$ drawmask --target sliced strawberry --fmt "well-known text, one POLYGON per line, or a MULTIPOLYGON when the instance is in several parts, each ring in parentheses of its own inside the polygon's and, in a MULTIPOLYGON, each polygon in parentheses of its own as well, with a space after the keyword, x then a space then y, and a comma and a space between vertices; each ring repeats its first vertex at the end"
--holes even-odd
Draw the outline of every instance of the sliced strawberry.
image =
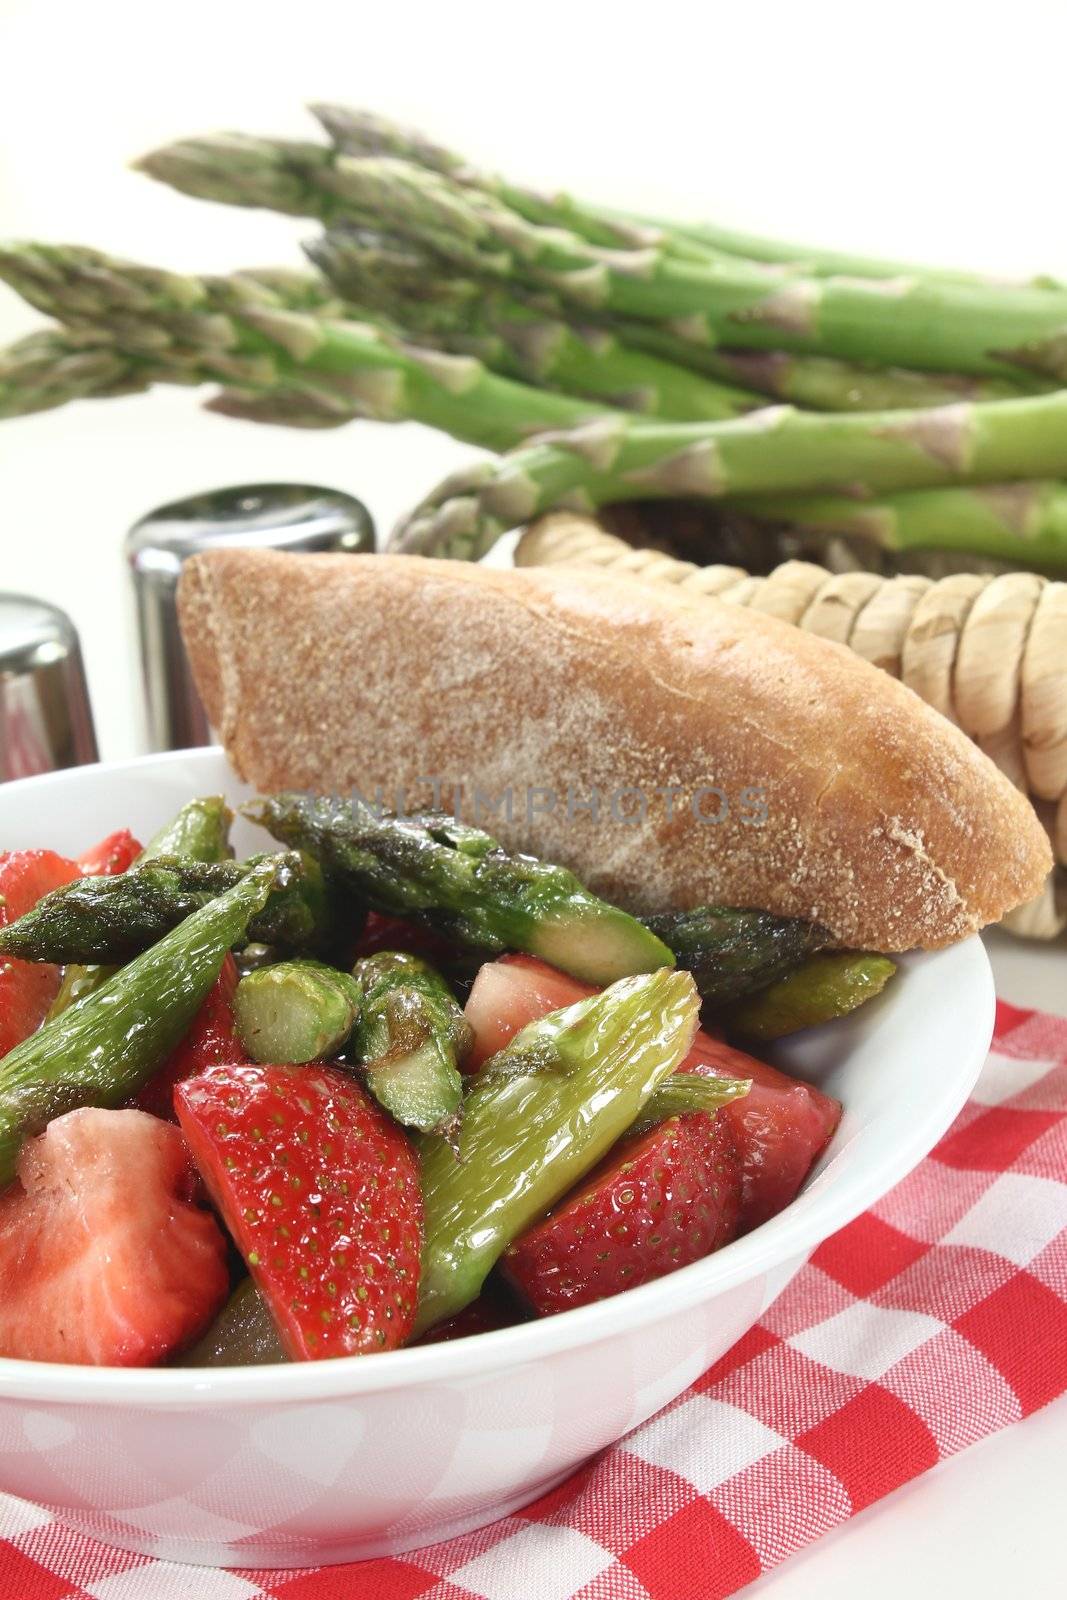
POLYGON ((515 1325, 524 1320, 524 1314, 516 1305, 512 1297, 499 1285, 490 1280, 483 1289, 478 1298, 453 1317, 435 1325, 414 1342, 420 1345, 454 1340, 515 1325))
MULTIPOLYGON (((59 968, 53 965, 0 957, 0 1058, 27 1038, 41 1023, 58 990, 60 979, 59 968)), ((5 926, 30 910, 44 894, 79 877, 81 871, 76 863, 51 851, 38 850, 0 853, 0 926, 5 926)))
POLYGON ((275 1318, 285 1351, 296 1360, 363 1353, 398 1346, 409 1336, 415 1317, 421 1256, 422 1207, 417 1156, 402 1132, 350 1076, 330 1066, 218 1065, 176 1086, 175 1109, 202 1175, 275 1318))
POLYGON ((413 922, 381 913, 370 911, 354 952, 354 958, 360 958, 383 950, 406 952, 420 956, 434 964, 449 963, 455 956, 455 948, 444 936, 413 922))
POLYGON ((0 1197, 0 1351, 4 1356, 99 1365, 143 1366, 157 1362, 200 1335, 227 1295, 226 1240, 211 1214, 194 1201, 199 1186, 180 1132, 137 1110, 111 1111, 85 1107, 56 1118, 39 1137, 26 1141, 18 1160, 18 1182, 0 1197))
POLYGON ((168 1121, 177 1121, 174 1105, 174 1088, 179 1082, 203 1072, 207 1067, 218 1064, 247 1062, 248 1058, 239 1038, 234 1020, 233 1001, 239 977, 234 957, 229 953, 225 958, 218 978, 195 1016, 185 1037, 157 1073, 142 1087, 132 1103, 168 1121))
POLYGON ((740 1207, 741 1180, 739 1160, 732 1133, 721 1112, 705 1112, 669 1120, 637 1136, 620 1141, 600 1165, 552 1214, 526 1232, 505 1253, 500 1266, 506 1282, 541 1316, 593 1302, 653 1280, 709 1255, 736 1236, 740 1207))
POLYGON ((724 1107, 722 1114, 731 1125, 742 1161, 742 1199, 740 1233, 746 1233, 785 1208, 795 1197, 813 1165, 835 1131, 841 1116, 841 1104, 808 1083, 793 1078, 752 1056, 698 1031, 691 1052, 679 1070, 752 1079, 751 1088, 747 1096, 724 1107))
POLYGON ((79 856, 77 864, 82 874, 87 876, 116 875, 125 872, 142 852, 142 847, 129 830, 125 829, 110 834, 79 856))
POLYGON ((484 965, 479 969, 465 1007, 465 1015, 474 1032, 474 1044, 464 1063, 464 1071, 473 1071, 504 1047, 521 1028, 547 1014, 594 994, 596 990, 536 958, 523 954, 509 954, 484 965))
MULTIPOLYGON (((794 1198, 811 1167, 839 1124, 841 1105, 823 1092, 715 1039, 701 1029, 679 1072, 693 1071, 753 1079, 750 1094, 722 1109, 734 1133, 742 1165, 742 1206, 739 1232, 747 1232, 783 1209, 794 1198)), ((505 1045, 526 1023, 592 993, 588 987, 532 957, 510 955, 481 967, 464 1011, 475 1033, 475 1043, 466 1064, 476 1068, 505 1045)))

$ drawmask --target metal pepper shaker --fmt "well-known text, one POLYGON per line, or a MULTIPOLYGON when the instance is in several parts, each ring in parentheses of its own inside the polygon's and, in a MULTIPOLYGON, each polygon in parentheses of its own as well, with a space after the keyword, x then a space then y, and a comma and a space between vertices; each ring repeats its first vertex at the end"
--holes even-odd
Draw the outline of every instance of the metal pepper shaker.
POLYGON ((235 486, 204 493, 160 507, 136 523, 124 541, 135 603, 145 701, 147 743, 152 750, 181 749, 210 742, 210 726, 193 682, 177 623, 176 589, 183 562, 195 553, 218 547, 263 548, 298 553, 374 551, 374 525, 363 503, 342 492, 313 486, 281 483, 235 486))
POLYGON ((0 782, 96 761, 97 748, 78 635, 67 614, 42 600, 15 594, 0 594, 0 782))

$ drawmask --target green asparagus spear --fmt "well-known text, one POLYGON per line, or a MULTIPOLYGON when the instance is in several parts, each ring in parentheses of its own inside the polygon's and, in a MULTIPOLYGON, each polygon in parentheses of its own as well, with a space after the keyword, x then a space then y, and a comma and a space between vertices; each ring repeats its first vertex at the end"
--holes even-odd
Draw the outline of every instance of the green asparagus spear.
MULTIPOLYGON (((759 493, 839 492, 850 486, 856 494, 971 483, 997 483, 1067 474, 1067 389, 1045 395, 924 410, 842 415, 813 414, 779 406, 723 423, 673 424, 618 414, 563 435, 547 434, 495 462, 481 462, 446 479, 393 533, 392 548, 477 560, 506 531, 551 509, 579 504, 585 509, 624 499, 730 498, 759 493)), ((1011 561, 1018 558, 1018 538, 988 527, 973 553, 1011 561)))
POLYGON ((452 1139, 459 1124, 463 1087, 457 1064, 470 1051, 474 1033, 444 980, 428 963, 413 954, 383 951, 360 959, 353 971, 363 995, 361 1013, 352 1038, 352 1057, 366 1071, 368 1088, 382 1106, 404 1125, 452 1139))
MULTIPOLYGON (((183 805, 177 814, 159 829, 142 851, 134 865, 150 861, 158 854, 208 863, 223 861, 233 855, 228 836, 233 814, 221 795, 195 798, 183 805)), ((60 987, 46 1017, 46 1023, 55 1020, 72 1006, 79 1004, 99 989, 113 976, 116 969, 115 958, 107 958, 100 964, 85 964, 71 959, 65 970, 60 987)))
POLYGON ((907 490, 860 502, 846 495, 750 495, 729 502, 743 513, 817 534, 837 534, 891 552, 945 551, 964 557, 997 548, 1006 562, 1062 575, 1067 567, 1067 486, 1061 481, 1031 481, 928 490, 907 490))
MULTIPOLYGON (((730 258, 755 261, 821 276, 841 275, 882 279, 904 276, 988 286, 992 280, 963 270, 915 265, 775 240, 704 222, 683 222, 647 217, 594 205, 566 194, 541 192, 515 186, 497 174, 478 169, 465 158, 415 129, 396 124, 370 111, 332 104, 314 104, 309 107, 339 151, 356 156, 396 156, 442 174, 467 187, 484 190, 531 222, 570 228, 596 244, 632 246, 664 243, 677 253, 708 259, 730 258)), ((1033 280, 1048 287, 1050 279, 1033 280)))
POLYGON ((627 1130, 627 1136, 635 1136, 671 1118, 715 1110, 747 1095, 751 1086, 751 1080, 726 1077, 705 1077, 699 1074, 675 1072, 654 1090, 635 1120, 627 1130))
POLYGON ((242 879, 233 889, 193 914, 157 944, 114 975, 99 989, 24 1041, 0 1061, 0 1188, 11 1181, 22 1140, 40 1132, 52 1118, 81 1105, 120 1106, 155 1072, 181 1038, 217 976, 228 949, 243 937, 249 918, 263 907, 283 868, 270 859, 242 879))
POLYGON ((703 907, 691 911, 647 917, 642 921, 673 951, 678 966, 692 973, 703 1001, 717 1003, 735 999, 769 984, 828 940, 825 931, 803 919, 778 917, 762 911, 703 907))
MULTIPOLYGON (((117 876, 80 879, 46 895, 29 912, 0 931, 0 954, 31 961, 121 964, 155 943, 187 916, 235 885, 264 858, 256 856, 240 863, 229 861, 203 862, 159 854, 117 876)), ((251 919, 247 932, 249 940, 285 949, 304 950, 321 947, 331 931, 327 892, 321 870, 312 857, 293 854, 284 885, 273 892, 262 912, 251 919)))
POLYGON ((235 390, 269 397, 310 395, 313 404, 339 407, 343 416, 386 421, 418 420, 490 449, 508 448, 537 430, 571 426, 609 411, 607 405, 524 385, 490 371, 472 356, 456 356, 408 343, 401 335, 378 326, 343 319, 340 307, 306 307, 307 296, 291 283, 266 274, 235 274, 227 278, 171 274, 77 247, 26 244, 0 247, 0 277, 38 309, 80 328, 89 327, 98 340, 133 354, 148 350, 158 371, 179 373, 184 382, 220 382, 235 390))
MULTIPOLYGON (((948 403, 959 398, 1004 399, 1033 385, 1034 374, 1020 371, 1010 379, 910 370, 895 362, 889 367, 781 349, 729 350, 707 336, 699 342, 666 322, 615 316, 610 321, 625 361, 643 353, 660 357, 672 374, 689 367, 736 394, 738 385, 820 410, 876 410, 948 403)), ((315 145, 224 135, 180 142, 144 158, 141 169, 187 193, 236 205, 259 206, 322 219, 335 239, 340 222, 346 234, 387 241, 387 250, 377 249, 377 285, 381 286, 381 268, 397 267, 396 242, 407 257, 423 250, 423 262, 412 288, 450 296, 454 310, 471 311, 485 303, 492 320, 494 289, 474 277, 458 278, 405 232, 394 239, 382 235, 380 218, 373 229, 345 225, 344 182, 335 154, 315 145)), ((316 108, 342 153, 359 157, 401 156, 467 188, 482 189, 528 222, 572 229, 590 243, 634 249, 665 247, 672 256, 751 272, 753 264, 711 244, 693 245, 692 230, 594 211, 564 196, 535 195, 473 170, 416 133, 385 126, 379 118, 334 107, 316 108)), ((370 248, 362 254, 358 279, 353 276, 350 253, 314 245, 312 256, 350 301, 375 306, 368 272, 375 256, 370 248)), ((539 281, 536 288, 509 278, 508 293, 552 298, 548 314, 556 329, 589 322, 591 310, 539 281)), ((674 404, 688 400, 663 371, 640 381, 641 392, 651 383, 660 402, 632 408, 683 416, 674 404)), ((564 368, 570 363, 566 337, 551 334, 542 305, 539 335, 514 327, 515 340, 543 353, 559 344, 564 368)), ((611 394, 609 381, 589 383, 588 360, 577 350, 582 380, 557 371, 558 386, 576 393, 611 394)), ((400 325, 422 331, 425 323, 413 314, 409 291, 404 310, 394 298, 387 313, 400 325)), ((756 266, 765 293, 784 286, 782 278, 756 266)), ((908 271, 909 278, 962 280, 962 275, 908 271)), ((495 367, 484 345, 470 351, 495 367)), ((828 273, 811 261, 812 277, 828 273)), ((972 287, 992 288, 975 276, 972 287)), ((709 413, 701 409, 688 412, 690 419, 709 413)), ((870 270, 850 276, 881 277, 870 270)), ((507 328, 497 330, 509 344, 507 328)))
POLYGON ((811 955, 800 965, 763 990, 744 999, 721 1014, 731 1031, 753 1041, 770 1041, 805 1028, 816 1026, 847 1014, 879 994, 896 970, 895 962, 882 955, 850 952, 828 952, 811 955))
POLYGON ((198 1341, 184 1352, 173 1364, 182 1367, 215 1367, 278 1364, 288 1360, 278 1338, 276 1327, 264 1300, 253 1280, 246 1276, 236 1287, 218 1315, 198 1341))
POLYGON ((666 325, 622 317, 591 319, 542 285, 537 291, 457 275, 411 242, 349 227, 336 227, 305 248, 358 317, 383 317, 419 340, 456 353, 474 355, 493 370, 572 393, 598 397, 625 410, 692 421, 741 415, 772 397, 817 410, 862 411, 927 407, 965 400, 1004 399, 1055 388, 1055 382, 1030 373, 1009 377, 939 373, 859 363, 812 353, 737 349, 693 342, 666 325))
POLYGON ((0 418, 6 419, 51 409, 81 398, 100 398, 145 391, 152 380, 136 372, 126 354, 106 346, 84 346, 64 330, 48 328, 29 335, 0 351, 0 418))
POLYGON ((352 316, 385 316, 393 326, 405 328, 408 337, 459 355, 473 355, 495 371, 526 382, 602 401, 609 406, 665 417, 714 420, 741 415, 765 403, 764 399, 731 383, 720 382, 648 352, 626 348, 614 329, 603 326, 572 324, 567 317, 524 302, 497 287, 442 274, 441 264, 400 242, 390 247, 358 230, 336 229, 305 247, 310 257, 344 296, 352 316))
POLYGON ((661 969, 648 975, 624 979, 600 993, 527 1026, 481 1071, 465 1101, 459 1140, 459 1162, 441 1139, 420 1137, 424 1200, 424 1248, 416 1335, 475 1299, 488 1272, 506 1245, 545 1212, 595 1164, 634 1120, 657 1086, 671 1075, 688 1050, 696 1026, 699 1001, 690 975, 661 969))
POLYGON ((242 812, 277 838, 318 858, 326 875, 377 910, 401 916, 421 913, 462 943, 494 954, 507 949, 526 951, 589 983, 608 984, 620 977, 674 964, 670 949, 632 917, 590 894, 569 871, 522 854, 508 853, 489 835, 442 815, 408 819, 378 813, 359 801, 285 793, 247 803, 242 812))
POLYGON ((255 1062, 301 1064, 334 1056, 344 1047, 358 1016, 361 1000, 360 985, 350 974, 317 961, 305 959, 279 963, 250 972, 239 980, 234 1000, 234 1019, 244 1048, 255 1062))
POLYGON ((232 810, 221 796, 209 796, 194 799, 186 803, 172 820, 162 826, 145 847, 135 865, 161 856, 182 858, 200 862, 219 862, 232 859, 233 851, 229 841, 229 831, 233 818, 232 810))
POLYGON ((716 342, 756 349, 813 351, 841 358, 941 371, 1001 374, 1033 370, 1059 379, 1065 375, 1062 329, 1067 320, 1067 290, 1026 286, 1014 288, 907 278, 865 280, 846 277, 805 277, 772 273, 762 264, 729 257, 685 259, 663 239, 628 249, 597 246, 569 229, 530 222, 490 193, 465 187, 440 173, 391 156, 351 157, 318 150, 323 185, 336 199, 335 213, 361 225, 405 235, 468 271, 558 292, 588 311, 666 322, 693 342, 716 342))

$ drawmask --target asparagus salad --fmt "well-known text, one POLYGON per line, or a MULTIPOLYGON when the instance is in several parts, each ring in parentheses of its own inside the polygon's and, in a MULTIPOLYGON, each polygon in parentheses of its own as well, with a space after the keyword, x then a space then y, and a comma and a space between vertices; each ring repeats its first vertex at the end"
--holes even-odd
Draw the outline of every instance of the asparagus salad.
POLYGON ((412 1342, 460 1337, 580 1306, 654 1279, 726 1245, 789 1205, 839 1121, 838 1103, 747 1053, 745 1046, 839 1017, 880 991, 895 969, 884 956, 833 950, 820 927, 751 910, 710 907, 640 920, 592 895, 568 870, 502 849, 489 835, 444 816, 393 817, 352 801, 280 793, 244 807, 274 844, 241 862, 232 859, 229 810, 220 798, 193 799, 144 849, 123 830, 73 861, 44 848, 0 856, 0 1355, 108 1365, 249 1365, 377 1352, 412 1342))

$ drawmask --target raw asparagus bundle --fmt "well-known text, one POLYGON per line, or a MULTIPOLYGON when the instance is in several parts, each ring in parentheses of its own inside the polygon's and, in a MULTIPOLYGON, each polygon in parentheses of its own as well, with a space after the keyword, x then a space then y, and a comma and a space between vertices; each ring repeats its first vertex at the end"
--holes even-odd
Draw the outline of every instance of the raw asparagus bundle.
POLYGON ((1055 391, 1067 374, 1067 287, 1044 278, 1016 285, 740 235, 711 225, 645 219, 508 181, 421 135, 364 112, 318 106, 329 144, 228 135, 183 141, 143 158, 141 169, 191 195, 317 219, 329 232, 308 247, 324 277, 278 271, 202 280, 112 262, 94 253, 29 246, 0 253, 0 276, 64 323, 0 353, 0 417, 167 382, 223 384, 208 407, 231 417, 304 427, 334 426, 355 417, 421 421, 488 449, 510 450, 539 434, 563 435, 479 482, 408 526, 402 545, 470 557, 532 511, 654 495, 712 495, 758 521, 878 540, 885 548, 936 550, 1065 569, 1063 410, 1055 391), (840 417, 755 409, 770 397, 840 417), (724 429, 709 438, 684 432, 692 424, 724 429), (657 421, 627 424, 631 411, 657 421))
POLYGON ((0 248, 0 276, 39 309, 72 325, 84 339, 92 337, 150 365, 153 381, 218 382, 256 397, 297 396, 346 420, 355 416, 381 420, 418 420, 490 449, 506 448, 546 428, 565 427, 600 414, 603 408, 496 376, 473 357, 457 357, 415 346, 379 327, 340 319, 328 313, 339 308, 321 292, 315 300, 316 281, 302 274, 235 274, 227 278, 171 274, 74 247, 39 245, 0 248))
POLYGON ((353 416, 422 421, 489 448, 513 447, 535 436, 523 456, 503 462, 498 476, 481 465, 457 485, 461 498, 442 512, 420 507, 400 541, 401 547, 464 556, 486 550, 499 533, 541 510, 560 504, 593 505, 620 498, 702 493, 736 502, 761 515, 847 531, 887 525, 901 546, 964 549, 1009 562, 1018 561, 1023 538, 1027 560, 1053 570, 1067 564, 1063 507, 1067 494, 1055 484, 1036 484, 1006 497, 914 488, 961 478, 996 485, 1014 475, 1047 477, 1067 469, 1063 422, 1067 411, 1060 393, 925 411, 833 417, 778 408, 704 427, 629 420, 624 413, 498 376, 472 356, 455 356, 409 344, 382 327, 335 320, 336 300, 306 275, 277 272, 201 278, 158 272, 88 251, 54 246, 0 250, 0 272, 40 308, 70 320, 77 339, 95 338, 156 381, 224 382, 228 389, 212 404, 219 410, 262 420, 337 423, 353 416), (792 492, 831 488, 846 483, 850 494, 799 500, 792 492), (855 494, 902 486, 911 491, 868 502, 855 494), (1025 526, 1011 508, 1027 502, 1025 526))
MULTIPOLYGON (((548 283, 509 282, 504 296, 498 283, 481 282, 472 263, 465 278, 457 276, 456 261, 444 261, 431 235, 393 220, 394 233, 384 233, 381 215, 366 213, 354 164, 320 144, 222 135, 179 142, 143 157, 139 168, 185 193, 210 200, 316 218, 332 227, 327 239, 310 247, 313 258, 362 314, 384 300, 397 323, 424 336, 428 331, 418 307, 430 295, 437 313, 434 334, 446 348, 463 349, 473 337, 519 343, 519 359, 543 361, 545 347, 563 346, 554 358, 556 383, 568 389, 569 339, 590 337, 583 324, 612 341, 611 356, 625 367, 645 351, 674 366, 675 376, 646 368, 638 389, 681 399, 687 388, 677 369, 691 367, 718 381, 826 409, 874 409, 942 403, 954 396, 1006 397, 1035 382, 1031 375, 981 379, 953 374, 880 370, 825 356, 765 354, 714 348, 710 339, 695 342, 685 331, 615 315, 605 328, 604 308, 573 307, 548 283), (536 333, 525 331, 531 317, 536 333)), ((664 231, 599 215, 563 197, 537 197, 481 175, 475 185, 531 222, 566 227, 580 218, 582 237, 625 246, 668 243, 673 253, 700 260, 719 252, 669 240, 664 231)), ((400 154, 417 163, 428 142, 361 114, 316 108, 343 151, 357 155, 400 154)), ((444 153, 424 165, 455 181, 464 164, 444 153)), ((583 361, 579 392, 608 393, 607 388, 589 389, 583 361)), ((680 415, 662 404, 652 408, 664 415, 680 415)), ((478 353, 493 365, 483 343, 478 353)))
MULTIPOLYGON (((464 186, 440 171, 394 156, 348 156, 310 145, 297 148, 292 167, 311 160, 314 182, 323 196, 317 212, 407 236, 463 269, 485 277, 551 290, 588 312, 667 323, 689 341, 726 343, 749 349, 812 351, 845 359, 931 370, 1009 376, 1035 372, 1059 380, 1067 371, 1062 329, 1067 322, 1067 290, 1040 285, 998 286, 925 277, 868 278, 785 275, 742 257, 679 250, 670 238, 649 233, 642 245, 597 245, 559 222, 532 221, 489 190, 464 186)), ((142 163, 189 192, 219 199, 219 185, 181 179, 176 159, 166 171, 161 152, 142 163)))

